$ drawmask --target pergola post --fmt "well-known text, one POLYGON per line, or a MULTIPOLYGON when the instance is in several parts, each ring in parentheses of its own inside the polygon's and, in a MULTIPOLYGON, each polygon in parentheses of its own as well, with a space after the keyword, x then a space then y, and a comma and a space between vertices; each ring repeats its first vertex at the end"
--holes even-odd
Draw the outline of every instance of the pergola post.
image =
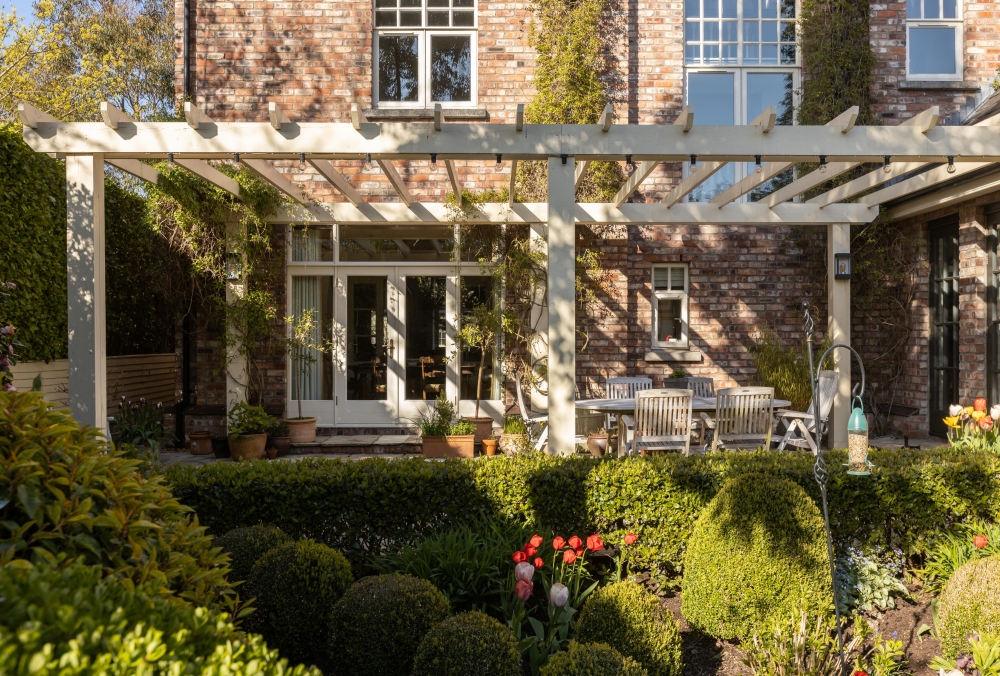
POLYGON ((575 247, 575 158, 564 156, 548 157, 548 217, 547 238, 548 260, 547 288, 548 294, 548 445, 549 453, 555 455, 571 455, 575 450, 575 247))
MULTIPOLYGON (((237 403, 247 401, 247 392, 249 380, 248 368, 246 356, 240 352, 240 336, 236 335, 232 324, 227 321, 226 388, 226 404, 227 412, 237 403)), ((239 258, 239 273, 230 278, 227 271, 226 290, 226 300, 227 308, 244 298, 246 287, 245 257, 237 243, 244 241, 239 229, 244 226, 234 217, 227 224, 227 258, 235 253, 239 258)), ((291 378, 288 378, 288 387, 291 387, 291 378)))
MULTIPOLYGON (((850 280, 835 279, 835 253, 850 253, 850 225, 838 224, 828 226, 827 246, 828 250, 828 336, 832 344, 838 343, 850 345, 850 280)), ((837 365, 838 379, 834 402, 829 421, 829 442, 831 448, 845 448, 847 444, 847 424, 851 410, 851 353, 847 350, 839 349, 833 351, 832 355, 837 365)))
POLYGON ((78 422, 107 432, 106 330, 105 289, 105 219, 104 158, 102 154, 88 155, 70 155, 66 157, 67 217, 68 363, 68 398, 71 413, 78 422))

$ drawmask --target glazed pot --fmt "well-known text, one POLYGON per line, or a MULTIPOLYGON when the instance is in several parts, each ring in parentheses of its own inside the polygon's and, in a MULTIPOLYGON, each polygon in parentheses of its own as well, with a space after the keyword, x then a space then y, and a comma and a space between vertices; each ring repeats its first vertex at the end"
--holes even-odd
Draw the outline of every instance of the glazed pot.
POLYGON ((529 442, 527 434, 501 434, 498 446, 502 453, 506 455, 516 455, 527 450, 529 442))
POLYGON ((476 429, 474 434, 476 443, 480 443, 485 439, 491 436, 494 422, 492 418, 488 417, 481 417, 477 418, 471 417, 466 417, 462 419, 475 423, 476 429))
POLYGON ((289 454, 291 441, 291 437, 287 436, 283 436, 281 437, 268 437, 267 445, 274 448, 277 452, 277 457, 283 457, 289 454))
POLYGON ((211 444, 215 457, 221 459, 228 458, 230 455, 228 441, 228 437, 223 437, 221 438, 212 438, 211 444))
POLYGON ((441 437, 422 437, 423 456, 433 458, 470 458, 474 457, 475 434, 467 435, 452 435, 441 437))
POLYGON ((189 434, 189 452, 193 455, 209 455, 213 453, 212 436, 210 432, 193 432, 189 434))
POLYGON ((231 456, 234 461, 238 461, 242 459, 259 459, 264 457, 267 435, 263 433, 258 434, 245 434, 229 438, 229 447, 231 456))
POLYGON ((309 418, 293 419, 286 418, 285 421, 289 429, 290 443, 296 444, 307 443, 313 443, 316 439, 316 426, 317 420, 314 416, 309 418))
POLYGON ((482 440, 482 451, 484 455, 492 457, 496 454, 498 439, 490 437, 482 440))
POLYGON ((587 439, 587 447, 593 457, 598 458, 603 457, 607 451, 609 440, 608 436, 606 435, 589 435, 587 439))

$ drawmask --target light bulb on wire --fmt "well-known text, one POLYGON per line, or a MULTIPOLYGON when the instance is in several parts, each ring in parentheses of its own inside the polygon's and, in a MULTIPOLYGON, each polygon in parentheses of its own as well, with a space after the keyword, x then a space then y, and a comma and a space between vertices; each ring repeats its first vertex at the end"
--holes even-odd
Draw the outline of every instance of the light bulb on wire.
POLYGON ((173 170, 175 165, 174 157, 174 153, 168 153, 167 159, 168 159, 167 165, 169 170, 173 170))
POLYGON ((883 172, 887 173, 891 172, 891 156, 887 155, 883 157, 883 172))
POLYGON ((370 153, 366 153, 365 155, 364 168, 366 170, 370 170, 372 165, 371 164, 371 157, 370 153))
POLYGON ((827 171, 827 164, 825 155, 819 155, 819 172, 825 174, 827 171))
POLYGON ((437 161, 437 153, 431 153, 430 157, 430 161, 432 166, 436 167, 437 161))
POLYGON ((956 172, 957 169, 954 163, 954 156, 948 156, 948 163, 946 171, 951 174, 956 172))
POLYGON ((498 172, 502 169, 502 154, 497 153, 499 154, 496 154, 496 163, 495 167, 498 172))
POLYGON ((298 168, 300 172, 304 172, 306 169, 306 153, 300 153, 299 158, 298 168))
POLYGON ((761 161, 761 155, 755 155, 755 173, 759 174, 763 172, 761 161))
POLYGON ((635 170, 635 165, 632 158, 632 154, 626 154, 625 156, 626 164, 626 168, 629 174, 632 174, 635 170))
POLYGON ((237 153, 233 153, 233 164, 237 166, 240 162, 240 153, 236 152, 237 153))

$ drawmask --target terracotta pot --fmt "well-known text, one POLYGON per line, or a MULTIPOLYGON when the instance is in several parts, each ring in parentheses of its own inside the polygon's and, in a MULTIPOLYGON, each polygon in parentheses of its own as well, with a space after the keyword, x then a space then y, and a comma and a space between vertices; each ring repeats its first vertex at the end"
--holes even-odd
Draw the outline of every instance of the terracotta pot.
POLYGON ((315 442, 316 438, 316 427, 317 419, 313 417, 312 418, 292 419, 284 419, 289 429, 290 443, 294 444, 309 443, 315 442))
POLYGON ((213 453, 212 440, 212 436, 210 432, 193 432, 189 434, 189 450, 192 455, 209 455, 213 453))
POLYGON ((474 457, 475 434, 468 435, 453 435, 441 437, 422 437, 423 456, 434 458, 470 458, 474 457))
POLYGON ((482 440, 482 450, 484 455, 492 457, 496 454, 498 439, 494 438, 486 438, 482 440))
POLYGON ((231 456, 234 461, 238 461, 242 459, 259 459, 264 457, 267 435, 263 433, 259 434, 246 434, 229 438, 229 447, 231 456))
POLYGON ((488 417, 481 417, 477 418, 471 417, 466 417, 462 419, 472 422, 476 425, 475 438, 475 442, 479 443, 492 435, 492 430, 494 422, 492 418, 488 417))
POLYGON ((268 437, 267 445, 277 450, 277 457, 283 457, 289 454, 291 441, 291 437, 285 436, 281 437, 268 437))
POLYGON ((528 435, 524 434, 501 434, 498 446, 502 453, 506 455, 515 455, 527 451, 529 444, 528 435))
POLYGON ((603 457, 607 451, 609 439, 607 435, 589 435, 587 439, 587 446, 593 457, 598 458, 603 457))
POLYGON ((266 448, 266 453, 269 460, 277 459, 278 454, 278 450, 273 447, 266 448))

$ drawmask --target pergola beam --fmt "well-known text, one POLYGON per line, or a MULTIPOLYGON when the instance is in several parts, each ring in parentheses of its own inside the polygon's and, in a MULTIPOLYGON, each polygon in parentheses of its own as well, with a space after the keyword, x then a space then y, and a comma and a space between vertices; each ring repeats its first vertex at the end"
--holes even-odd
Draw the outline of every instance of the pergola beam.
POLYGON ((176 159, 175 163, 205 180, 230 193, 237 197, 240 197, 241 191, 240 185, 232 178, 216 169, 203 160, 193 159, 176 159))
POLYGON ((309 162, 317 171, 356 207, 364 202, 363 197, 337 169, 333 165, 330 161, 319 159, 311 159, 309 162))
POLYGON ((642 161, 632 174, 628 178, 625 183, 614 197, 613 202, 617 208, 627 201, 630 196, 634 193, 645 179, 655 170, 659 163, 655 161, 642 161))
POLYGON ((18 102, 18 114, 23 126, 32 129, 38 129, 39 123, 58 123, 61 121, 26 102, 18 102))
POLYGON ((807 203, 824 206, 845 200, 855 195, 875 187, 898 177, 917 170, 928 165, 921 162, 897 162, 890 164, 888 172, 880 168, 842 185, 837 186, 822 194, 807 201, 807 203))
POLYGON ((940 166, 861 198, 858 202, 870 206, 876 206, 933 186, 938 183, 949 180, 991 165, 989 162, 964 162, 955 166, 955 172, 949 174, 947 165, 940 166))
POLYGON ((399 197, 401 202, 408 207, 413 203, 412 197, 407 187, 393 165, 391 161, 381 159, 376 161, 399 197))
POLYGON ((100 111, 104 124, 109 128, 117 131, 122 123, 134 123, 135 119, 125 113, 109 102, 100 102, 100 111))
POLYGON ((157 184, 161 174, 153 167, 141 161, 132 159, 105 159, 106 163, 111 165, 142 180, 146 181, 153 184, 157 184))
POLYGON ((456 205, 461 207, 463 198, 462 193, 462 187, 458 175, 454 160, 446 160, 445 163, 447 171, 453 190, 455 197, 456 205))
POLYGON ((185 102, 183 106, 186 123, 189 127, 196 130, 200 130, 202 125, 212 124, 212 120, 202 109, 193 103, 189 102, 185 102))
POLYGON ((308 204, 309 201, 301 189, 292 182, 286 175, 279 172, 265 160, 261 159, 245 159, 241 162, 274 187, 287 196, 302 204, 308 204))
POLYGON ((401 239, 392 239, 394 243, 400 251, 404 258, 407 258, 409 255, 411 250, 409 246, 401 239))
POLYGON ((939 209, 957 203, 973 199, 982 195, 1000 190, 1000 172, 993 172, 986 175, 952 186, 942 187, 932 193, 915 198, 888 210, 888 215, 894 219, 902 219, 939 209))
POLYGON ((679 203, 686 196, 723 167, 725 166, 726 162, 703 162, 705 163, 691 169, 689 175, 683 179, 673 190, 661 200, 661 204, 669 208, 679 203))
POLYGON ((292 123, 292 122, 276 102, 268 102, 269 123, 276 131, 281 131, 283 125, 292 123))

